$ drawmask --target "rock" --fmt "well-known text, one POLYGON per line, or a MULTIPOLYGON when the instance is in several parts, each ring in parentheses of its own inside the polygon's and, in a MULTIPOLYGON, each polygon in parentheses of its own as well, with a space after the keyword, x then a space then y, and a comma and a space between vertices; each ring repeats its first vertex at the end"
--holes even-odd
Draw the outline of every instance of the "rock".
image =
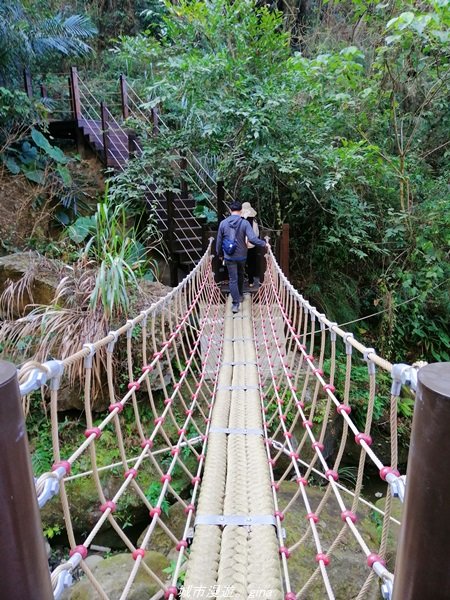
POLYGON ((24 291, 23 295, 15 294, 15 305, 13 308, 13 316, 17 318, 25 313, 25 307, 31 303, 47 305, 53 299, 56 288, 59 282, 59 278, 56 273, 56 269, 50 269, 50 262, 33 252, 18 253, 5 256, 0 258, 0 295, 7 288, 9 281, 16 282, 23 277, 24 274, 31 271, 34 276, 30 283, 30 287, 24 291))
MULTIPOLYGON (((101 504, 94 481, 89 475, 72 481, 66 484, 66 488, 70 505, 72 523, 76 537, 85 536, 93 527, 101 516, 100 505, 101 504)), ((133 489, 128 489, 118 503, 115 515, 121 524, 128 523, 132 525, 141 525, 133 537, 133 542, 136 538, 144 523, 149 521, 148 510, 141 499, 133 489)), ((49 527, 59 526, 61 530, 65 531, 65 523, 61 504, 56 496, 41 509, 41 517, 44 530, 49 527)), ((124 544, 107 520, 103 525, 95 538, 94 543, 103 545, 115 549, 124 549, 124 544)), ((106 498, 112 498, 123 483, 123 476, 110 473, 101 477, 102 488, 106 498)), ((155 477, 149 464, 145 469, 140 469, 137 481, 144 493, 155 477)), ((127 526, 124 532, 129 533, 127 526)))
MULTIPOLYGON (((337 600, 348 600, 356 597, 370 572, 367 566, 364 554, 348 527, 342 539, 331 554, 327 572, 337 600)), ((305 513, 305 507, 300 495, 286 513, 283 525, 288 533, 286 543, 288 547, 299 540, 309 528, 309 535, 301 546, 291 553, 288 564, 293 591, 299 592, 316 569, 317 565, 315 558, 317 551, 305 513)), ((324 508, 322 509, 317 527, 324 553, 326 553, 343 526, 341 518, 341 510, 332 493, 324 508)), ((375 552, 378 548, 379 540, 376 523, 371 520, 371 509, 360 503, 358 510, 357 527, 369 547, 375 552)), ((305 592, 299 597, 303 600, 324 600, 326 593, 320 573, 305 592)), ((298 489, 297 483, 286 481, 281 484, 279 495, 279 504, 283 508, 298 489)), ((323 487, 308 486, 306 492, 313 511, 315 510, 322 499, 325 491, 323 487)), ((378 583, 375 581, 370 591, 364 596, 365 600, 377 600, 380 596, 378 583)), ((342 491, 342 496, 347 507, 351 508, 351 497, 342 491)))
POLYGON ((90 570, 94 570, 99 564, 105 560, 102 556, 95 554, 94 554, 87 556, 87 557, 85 561, 90 570))
MULTIPOLYGON (((135 563, 130 553, 123 553, 104 559, 93 568, 93 574, 110 600, 119 600, 135 563)), ((129 600, 146 600, 154 595, 161 588, 141 565, 127 598, 129 600)), ((80 581, 67 590, 62 596, 62 600, 97 600, 98 596, 89 580, 84 576, 80 581)), ((147 550, 143 560, 148 567, 164 582, 168 576, 162 571, 170 565, 168 558, 159 553, 147 550)))
MULTIPOLYGON (((177 539, 181 539, 183 534, 186 521, 186 515, 182 506, 178 502, 169 508, 169 516, 162 512, 162 520, 170 529, 177 539)), ((150 549, 161 553, 168 556, 174 547, 174 543, 163 529, 157 525, 151 536, 149 544, 150 549)), ((137 545, 140 546, 149 526, 147 526, 138 539, 137 545)))

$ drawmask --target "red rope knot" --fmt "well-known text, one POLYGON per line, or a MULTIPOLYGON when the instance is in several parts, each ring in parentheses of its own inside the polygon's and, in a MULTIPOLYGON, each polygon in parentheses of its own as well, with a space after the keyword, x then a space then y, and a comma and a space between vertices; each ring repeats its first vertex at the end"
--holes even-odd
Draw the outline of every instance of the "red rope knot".
POLYGON ((182 376, 186 375, 187 371, 185 370, 184 370, 180 372, 180 376, 182 376))
POLYGON ((351 413, 351 408, 349 405, 343 404, 342 403, 338 405, 336 409, 338 413, 339 414, 341 415, 344 411, 347 415, 351 413))
POLYGON ((320 442, 316 441, 312 444, 312 448, 315 449, 322 451, 324 450, 324 444, 320 442))
POLYGON ((292 392, 296 393, 297 391, 297 387, 292 386, 291 389, 292 392))
POLYGON ((277 405, 280 406, 280 407, 284 405, 284 400, 280 398, 280 399, 277 400, 277 405))
POLYGON ((141 548, 137 548, 139 549, 135 549, 132 553, 132 558, 136 561, 139 556, 143 558, 145 555, 145 550, 141 548))
POLYGON ((88 438, 92 435, 94 434, 96 439, 100 438, 102 434, 102 430, 98 427, 93 427, 95 428, 90 428, 85 430, 84 434, 86 438, 88 438))
POLYGON ((356 514, 349 510, 346 510, 341 513, 341 518, 344 522, 348 519, 346 518, 350 519, 354 524, 356 522, 357 518, 356 514))
POLYGON ((173 401, 171 398, 166 398, 164 399, 164 403, 167 407, 167 405, 171 405, 173 401))
MULTIPOLYGON (((301 344, 298 346, 300 350, 306 351, 306 346, 305 344, 301 344)), ((301 337, 300 334, 296 337, 299 338, 301 337)))
POLYGON ((181 551, 182 548, 187 548, 188 544, 186 540, 181 540, 177 543, 176 548, 176 549, 178 552, 181 551))
POLYGON ((181 386, 182 384, 181 382, 177 382, 174 386, 173 385, 174 389, 178 390, 181 386))
POLYGON ((191 399, 192 401, 197 400, 200 390, 198 390, 193 394, 191 395, 191 399))
POLYGON ((363 433, 357 433, 359 434, 355 435, 355 442, 359 445, 361 445, 361 442, 364 441, 369 447, 372 443, 372 439, 370 435, 363 433))
POLYGON ((308 484, 308 482, 306 478, 300 476, 296 478, 296 483, 299 485, 303 484, 305 486, 309 485, 308 484))
POLYGON ((196 476, 191 479, 191 483, 193 486, 197 483, 200 483, 201 482, 201 478, 200 476, 196 476))
POLYGON ((299 458, 299 454, 296 452, 291 452, 290 451, 289 456, 292 458, 296 460, 300 459, 299 458))
POLYGON ((285 422, 287 420, 287 416, 285 414, 281 414, 279 418, 280 418, 281 421, 285 422))
POLYGON ((305 356, 305 359, 310 360, 312 363, 315 359, 314 355, 309 354, 305 356))
POLYGON ((201 434, 201 439, 203 442, 207 440, 208 439, 208 435, 204 434, 201 434))
POLYGON ((335 391, 335 386, 329 383, 325 384, 323 387, 324 392, 325 391, 330 391, 332 393, 336 392, 335 391))
POLYGON ((153 446, 153 440, 151 439, 147 439, 140 443, 141 448, 152 448, 153 446))
POLYGON ((302 422, 302 426, 305 428, 307 427, 312 428, 313 424, 311 420, 305 420, 302 422))
POLYGON ((160 516, 162 511, 160 507, 153 507, 149 512, 149 514, 152 519, 156 516, 158 517, 160 516))
POLYGON ((271 466, 275 466, 276 464, 276 459, 274 458, 270 458, 268 461, 268 462, 271 466))
POLYGON ((207 406, 208 410, 211 410, 212 406, 213 408, 213 403, 208 403, 207 406))
POLYGON ((279 553, 280 555, 284 555, 286 558, 287 560, 290 556, 290 553, 288 548, 284 546, 283 546, 279 548, 279 553))
POLYGON ((321 562, 325 565, 323 566, 328 566, 330 562, 330 560, 328 556, 326 554, 322 553, 318 553, 315 558, 316 562, 321 562))
POLYGON ((155 426, 156 425, 161 424, 163 424, 165 420, 164 417, 157 417, 154 421, 155 426))
POLYGON ((172 448, 170 452, 172 456, 175 456, 179 454, 180 452, 180 448, 176 447, 175 447, 173 448, 172 448))
POLYGON ((131 475, 133 479, 136 478, 137 474, 137 470, 133 468, 132 468, 125 471, 124 476, 125 480, 129 476, 131 475))
POLYGON ((133 381, 128 384, 128 390, 132 390, 137 391, 140 389, 140 383, 137 381, 133 381))
POLYGON ((204 459, 205 459, 205 454, 201 453, 203 454, 199 454, 197 457, 197 462, 199 462, 204 459))
POLYGON ((385 562, 379 555, 375 553, 372 553, 367 556, 367 565, 371 568, 372 568, 374 563, 377 562, 384 566, 385 566, 385 562))
POLYGON ((322 376, 323 378, 324 374, 323 370, 319 368, 316 368, 312 370, 313 374, 322 376))
POLYGON ((263 410, 264 414, 267 414, 268 412, 268 407, 264 407, 263 410))
POLYGON ((392 474, 396 476, 396 477, 400 477, 400 474, 398 470, 388 466, 389 467, 384 467, 379 471, 380 477, 383 481, 386 481, 386 478, 388 474, 392 474))
POLYGON ((100 506, 100 510, 103 514, 107 509, 110 509, 110 512, 113 513, 116 511, 116 503, 110 500, 108 500, 100 506))
POLYGON ((289 439, 290 439, 294 436, 293 435, 290 431, 286 431, 284 434, 285 437, 289 439))
POLYGON ((297 401, 296 400, 295 405, 298 409, 303 409, 305 407, 305 403, 302 401, 297 401))
POLYGON ((117 402, 110 405, 109 404, 108 411, 111 413, 115 410, 117 409, 117 413, 120 414, 123 410, 123 404, 119 402, 117 402))
POLYGON ((159 352, 155 352, 153 355, 153 359, 160 359, 162 355, 162 353, 160 350, 159 352))
POLYGON ((153 366, 149 364, 143 366, 142 371, 144 373, 148 373, 152 371, 153 370, 153 366))
POLYGON ((281 522, 282 521, 284 520, 284 513, 281 511, 275 511, 274 516, 279 518, 281 522))
POLYGON ((271 487, 277 491, 280 489, 280 485, 276 482, 272 482, 271 485, 271 487))
POLYGON ((185 514, 189 514, 190 512, 194 513, 195 511, 195 506, 192 504, 187 504, 184 510, 185 514))
POLYGON ((328 479, 331 478, 335 481, 338 481, 339 477, 337 472, 335 470, 329 469, 325 472, 325 475, 328 479))
POLYGON ((306 515, 306 517, 307 519, 315 523, 318 523, 319 521, 319 517, 313 512, 311 512, 306 515))
POLYGON ((61 462, 57 462, 52 465, 51 470, 52 472, 60 468, 64 469, 66 475, 70 474, 71 470, 71 464, 67 461, 59 461, 61 462))
POLYGON ((160 478, 161 483, 169 482, 170 484, 172 477, 171 479, 171 475, 167 473, 166 473, 162 475, 161 480, 160 478))
POLYGON ((168 587, 164 594, 164 596, 165 600, 166 600, 170 599, 170 596, 174 596, 174 598, 177 598, 178 596, 178 588, 174 586, 169 586, 171 587, 168 587))
POLYGON ((70 550, 69 555, 71 558, 74 554, 78 554, 77 553, 82 556, 82 560, 85 560, 88 554, 88 549, 83 545, 77 545, 77 546, 70 550))
POLYGON ((185 434, 186 434, 186 429, 184 428, 180 428, 182 429, 179 429, 177 433, 178 437, 180 437, 185 434))
POLYGON ((205 424, 209 424, 211 421, 211 419, 209 418, 205 418, 204 421, 205 424))
POLYGON ((285 596, 285 600, 297 600, 297 596, 295 592, 287 592, 285 596))

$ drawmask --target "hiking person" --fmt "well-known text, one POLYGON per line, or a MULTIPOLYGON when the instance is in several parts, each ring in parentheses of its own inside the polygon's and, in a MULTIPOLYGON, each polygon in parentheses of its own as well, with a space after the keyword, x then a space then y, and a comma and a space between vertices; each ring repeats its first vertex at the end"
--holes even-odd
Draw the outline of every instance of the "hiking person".
MULTIPOLYGON (((258 251, 254 244, 252 243, 246 237, 246 243, 248 251, 247 254, 246 268, 249 287, 253 287, 254 285, 255 277, 258 276, 258 251)), ((245 201, 242 205, 242 209, 241 214, 242 218, 246 219, 252 227, 254 233, 259 239, 259 227, 255 218, 257 213, 250 203, 245 201)))
POLYGON ((246 239, 251 243, 263 247, 267 246, 265 242, 256 236, 250 223, 241 217, 242 203, 236 200, 231 203, 230 207, 231 215, 225 219, 220 223, 218 233, 216 245, 216 252, 219 257, 224 260, 228 270, 230 291, 232 298, 232 312, 237 313, 239 309, 239 305, 243 298, 244 269, 247 256, 247 250, 246 239))

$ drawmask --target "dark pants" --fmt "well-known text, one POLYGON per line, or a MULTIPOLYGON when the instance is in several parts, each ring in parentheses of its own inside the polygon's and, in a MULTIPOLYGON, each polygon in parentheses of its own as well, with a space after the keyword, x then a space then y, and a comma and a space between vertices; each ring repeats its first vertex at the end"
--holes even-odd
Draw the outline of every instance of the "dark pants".
POLYGON ((246 268, 248 277, 249 284, 253 284, 255 277, 259 277, 259 263, 258 259, 259 255, 257 247, 248 249, 247 258, 246 268))
POLYGON ((244 271, 245 261, 232 261, 226 260, 225 263, 228 269, 229 277, 229 286, 233 304, 240 304, 240 297, 243 293, 244 271))

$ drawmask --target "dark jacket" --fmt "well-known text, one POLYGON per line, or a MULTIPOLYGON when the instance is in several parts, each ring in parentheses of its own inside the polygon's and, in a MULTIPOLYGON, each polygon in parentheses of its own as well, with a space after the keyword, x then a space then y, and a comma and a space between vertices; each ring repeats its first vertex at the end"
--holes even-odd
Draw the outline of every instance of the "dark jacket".
POLYGON ((218 233, 216 247, 216 252, 218 256, 224 256, 225 260, 240 261, 246 261, 247 255, 246 236, 252 244, 265 247, 265 242, 257 237, 254 232, 252 227, 249 222, 238 215, 231 215, 220 223, 218 233), (223 237, 230 237, 230 233, 232 228, 238 231, 235 237, 237 246, 234 254, 230 256, 223 252, 222 245, 223 237))

